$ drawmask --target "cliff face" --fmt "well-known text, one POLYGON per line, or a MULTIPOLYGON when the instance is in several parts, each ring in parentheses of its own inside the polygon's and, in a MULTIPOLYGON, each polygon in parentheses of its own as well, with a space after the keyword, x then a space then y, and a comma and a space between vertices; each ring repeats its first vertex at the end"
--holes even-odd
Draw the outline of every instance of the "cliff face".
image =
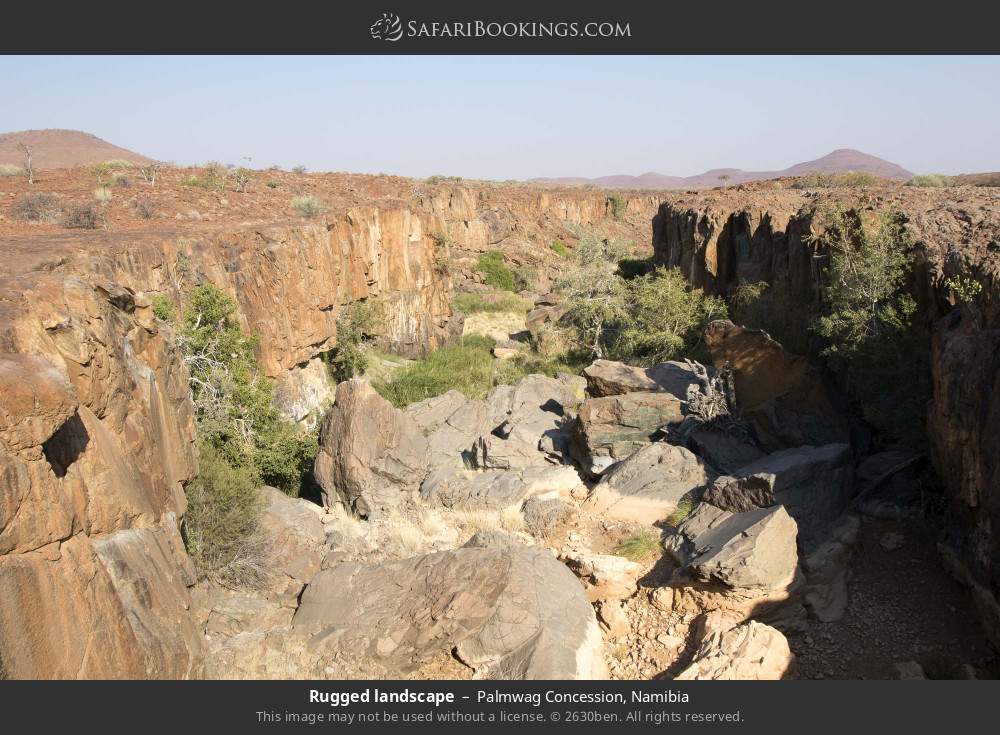
POLYGON ((185 583, 194 581, 179 533, 177 519, 184 510, 183 484, 198 471, 186 371, 177 352, 152 324, 148 308, 137 308, 131 294, 110 284, 69 275, 35 274, 0 286, 2 317, 0 371, 3 399, 0 403, 0 546, 0 668, 10 677, 179 677, 194 673, 203 643, 184 611, 189 604, 185 583))
POLYGON ((958 522, 942 549, 955 574, 972 589, 987 630, 995 642, 1000 642, 1000 441, 1000 209, 996 206, 998 190, 964 187, 946 190, 887 189, 868 193, 860 206, 857 194, 830 192, 814 195, 793 191, 742 190, 716 191, 694 196, 680 196, 662 204, 653 222, 653 245, 656 262, 681 269, 690 282, 712 293, 729 294, 741 283, 766 281, 783 296, 790 308, 819 305, 819 265, 825 252, 807 241, 817 203, 827 200, 842 201, 845 205, 870 212, 894 205, 906 215, 917 245, 909 288, 917 301, 920 314, 932 332, 931 361, 933 388, 927 427, 933 460, 952 502, 952 510, 958 522), (974 306, 956 307, 945 280, 959 274, 970 274, 983 286, 974 306))
POLYGON ((554 257, 537 239, 566 233, 567 224, 606 224, 623 232, 644 230, 659 201, 647 196, 625 205, 633 224, 610 220, 604 194, 571 192, 561 197, 542 192, 503 193, 457 187, 440 188, 415 198, 347 207, 317 221, 217 222, 77 235, 60 232, 17 233, 0 241, 5 258, 0 267, 0 678, 196 677, 201 671, 205 642, 192 617, 189 588, 196 581, 179 532, 185 508, 183 485, 197 475, 196 436, 186 370, 169 328, 153 318, 150 295, 167 294, 178 304, 184 290, 205 279, 234 296, 246 331, 260 335, 259 360, 265 372, 278 381, 278 400, 290 415, 302 420, 330 398, 321 353, 336 347, 336 322, 342 306, 357 299, 378 299, 386 305, 385 342, 399 353, 414 355, 444 343, 453 329, 448 271, 439 265, 451 248, 473 252, 494 247, 537 260, 554 257))

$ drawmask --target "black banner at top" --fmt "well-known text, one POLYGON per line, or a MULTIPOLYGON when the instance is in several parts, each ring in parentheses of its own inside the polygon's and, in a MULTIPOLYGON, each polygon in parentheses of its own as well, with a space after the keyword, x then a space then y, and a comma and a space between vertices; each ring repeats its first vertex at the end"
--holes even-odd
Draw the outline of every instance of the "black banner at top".
POLYGON ((400 54, 805 54, 882 53, 903 54, 1000 53, 997 4, 960 0, 941 5, 841 0, 835 3, 692 1, 547 2, 516 0, 493 3, 446 0, 379 0, 371 3, 324 2, 300 4, 283 3, 130 5, 127 11, 109 3, 84 3, 58 8, 38 3, 6 8, 0 50, 7 53, 215 53, 400 54))

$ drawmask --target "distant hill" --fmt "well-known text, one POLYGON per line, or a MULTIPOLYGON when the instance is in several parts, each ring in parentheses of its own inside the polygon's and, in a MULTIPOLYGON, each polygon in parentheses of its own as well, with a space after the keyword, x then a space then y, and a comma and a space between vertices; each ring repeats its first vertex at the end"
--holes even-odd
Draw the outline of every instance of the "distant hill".
POLYGON ((12 132, 0 134, 0 164, 11 164, 22 165, 24 160, 23 152, 18 147, 18 143, 24 143, 32 148, 34 166, 40 170, 46 169, 67 168, 79 165, 85 165, 115 159, 122 159, 138 164, 149 163, 152 159, 129 150, 116 146, 93 135, 79 131, 54 129, 12 132))
POLYGON ((816 160, 799 163, 782 170, 770 171, 744 171, 740 169, 726 168, 713 169, 694 176, 682 177, 649 172, 638 176, 616 175, 593 178, 568 177, 533 179, 538 182, 571 185, 594 185, 605 188, 642 189, 698 189, 778 178, 800 176, 813 172, 827 173, 866 172, 886 179, 908 180, 914 174, 898 165, 854 149, 838 149, 816 160))
POLYGON ((1000 186, 1000 172, 986 172, 975 174, 962 174, 949 177, 955 185, 989 186, 994 187, 1000 186))

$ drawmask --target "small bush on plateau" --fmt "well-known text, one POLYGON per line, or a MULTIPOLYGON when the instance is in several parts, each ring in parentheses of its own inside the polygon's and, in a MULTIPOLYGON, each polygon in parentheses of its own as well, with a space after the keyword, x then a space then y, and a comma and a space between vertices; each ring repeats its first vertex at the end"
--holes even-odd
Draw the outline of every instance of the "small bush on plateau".
POLYGON ((291 201, 291 208, 304 217, 314 217, 319 215, 326 211, 327 207, 316 197, 309 195, 294 197, 291 201))

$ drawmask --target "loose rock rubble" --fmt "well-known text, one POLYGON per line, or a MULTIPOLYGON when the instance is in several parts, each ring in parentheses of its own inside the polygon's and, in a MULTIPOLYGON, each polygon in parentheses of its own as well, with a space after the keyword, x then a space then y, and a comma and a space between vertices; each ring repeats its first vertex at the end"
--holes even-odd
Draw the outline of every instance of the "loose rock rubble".
MULTIPOLYGON (((740 406, 730 393, 713 416, 702 415, 708 370, 696 364, 669 363, 645 370, 600 360, 585 371, 585 378, 530 376, 514 386, 499 386, 485 400, 471 400, 454 391, 397 411, 360 380, 341 384, 322 431, 324 508, 267 489, 263 528, 275 542, 269 584, 253 595, 217 591, 202 598, 204 625, 215 660, 246 676, 283 675, 291 668, 317 676, 464 676, 515 678, 614 678, 763 679, 811 675, 813 660, 808 654, 796 664, 786 633, 796 646, 844 618, 852 603, 849 569, 861 522, 850 506, 857 486, 850 447, 843 443, 763 449, 734 417, 740 406), (616 544, 644 535, 663 540, 638 561, 623 557, 616 544)), ((885 533, 881 548, 898 549, 906 542, 885 533)), ((899 466, 906 458, 891 457, 865 467, 899 466)), ((798 406, 800 426, 815 426, 805 407, 798 406)))

